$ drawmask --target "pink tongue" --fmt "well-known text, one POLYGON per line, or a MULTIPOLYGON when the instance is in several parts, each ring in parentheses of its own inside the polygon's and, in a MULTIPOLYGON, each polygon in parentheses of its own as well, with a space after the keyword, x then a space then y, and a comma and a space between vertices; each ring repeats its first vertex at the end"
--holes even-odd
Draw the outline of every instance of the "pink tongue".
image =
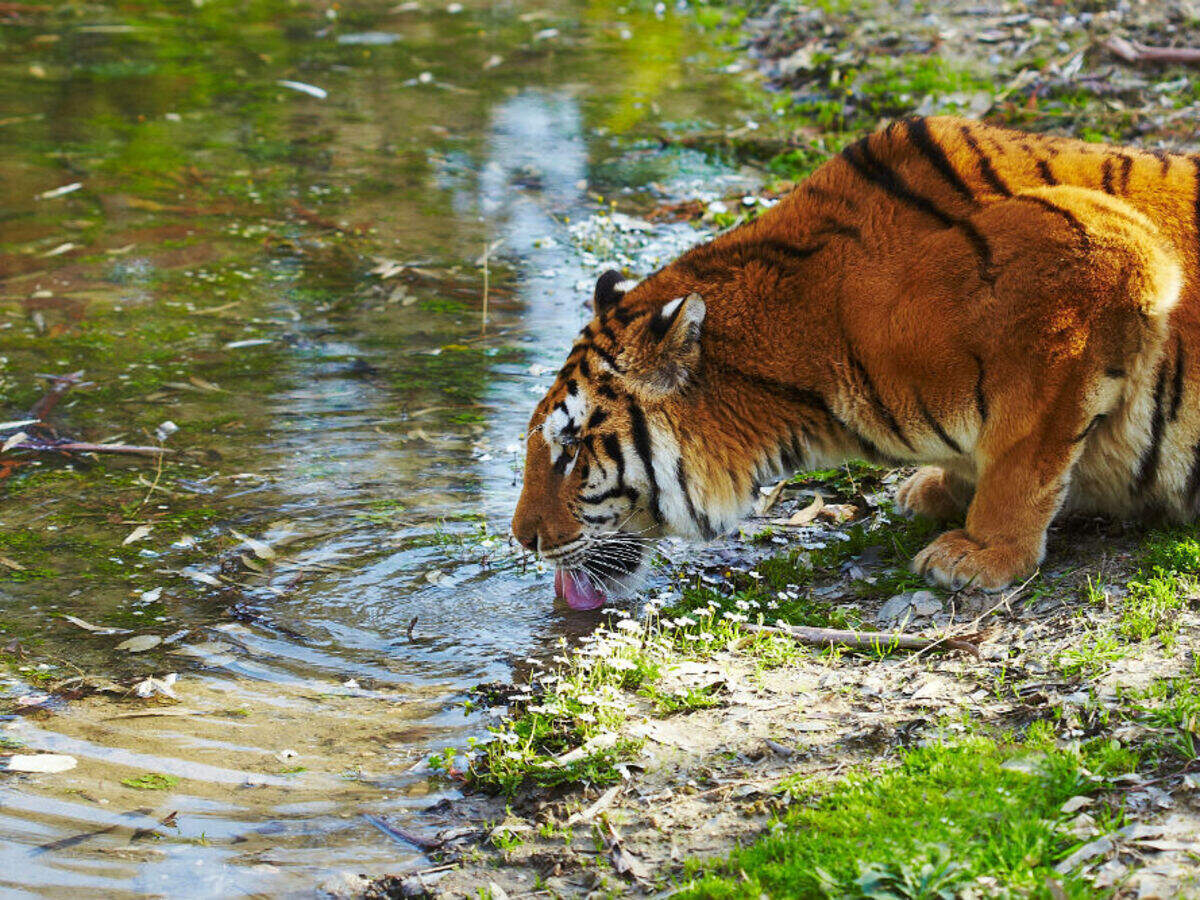
POLYGON ((554 581, 556 596, 562 597, 570 608, 574 610, 594 610, 603 606, 606 599, 604 593, 595 587, 587 577, 571 571, 556 569, 554 581))

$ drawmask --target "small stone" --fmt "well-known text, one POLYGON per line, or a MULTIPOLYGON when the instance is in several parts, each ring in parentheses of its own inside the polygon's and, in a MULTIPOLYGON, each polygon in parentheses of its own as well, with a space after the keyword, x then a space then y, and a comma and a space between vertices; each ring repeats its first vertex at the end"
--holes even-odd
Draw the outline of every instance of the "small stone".
POLYGON ((891 622, 900 619, 908 614, 912 604, 911 600, 912 594, 907 592, 890 597, 878 611, 876 618, 878 622, 883 623, 891 622))
POLYGON ((943 609, 943 602, 929 590, 921 590, 913 593, 910 600, 914 613, 918 616, 928 616, 940 613, 943 609))
POLYGON ((1093 798, 1083 795, 1078 795, 1069 799, 1062 805, 1061 810, 1064 814, 1068 814, 1073 813, 1093 803, 1093 798))

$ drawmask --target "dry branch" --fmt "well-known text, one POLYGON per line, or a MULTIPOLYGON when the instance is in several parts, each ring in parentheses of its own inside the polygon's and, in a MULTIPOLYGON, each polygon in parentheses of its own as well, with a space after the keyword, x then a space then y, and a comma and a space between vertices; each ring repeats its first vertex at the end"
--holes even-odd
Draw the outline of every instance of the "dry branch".
POLYGON ((57 442, 21 442, 8 448, 8 452, 18 451, 62 453, 110 453, 151 457, 174 454, 172 450, 161 447, 139 445, 103 444, 65 440, 57 442))
POLYGON ((1156 64, 1171 64, 1200 65, 1200 48, 1180 47, 1163 47, 1146 45, 1114 35, 1104 42, 1104 47, 1120 59, 1131 64, 1151 63, 1156 64))
POLYGON ((978 639, 978 634, 965 634, 936 639, 921 638, 897 632, 872 632, 789 625, 767 626, 746 623, 741 626, 743 630, 753 633, 770 633, 788 636, 803 644, 820 647, 844 647, 858 651, 877 652, 881 650, 898 649, 922 651, 937 650, 956 650, 968 652, 979 658, 978 647, 974 644, 978 639))

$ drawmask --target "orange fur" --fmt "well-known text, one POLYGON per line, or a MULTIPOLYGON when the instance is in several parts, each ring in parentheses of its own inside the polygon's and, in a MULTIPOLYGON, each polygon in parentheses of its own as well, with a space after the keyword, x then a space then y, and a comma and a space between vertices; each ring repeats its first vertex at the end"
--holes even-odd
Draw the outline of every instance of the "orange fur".
POLYGON ((516 536, 565 568, 596 569, 620 535, 675 533, 703 537, 724 531, 748 510, 756 485, 789 470, 860 457, 898 464, 926 464, 900 489, 900 508, 965 523, 931 542, 913 566, 941 585, 999 589, 1030 573, 1044 557, 1046 528, 1063 507, 1118 515, 1194 519, 1200 504, 1200 267, 1200 159, 1014 132, 974 122, 939 118, 893 123, 830 160, 764 216, 690 251, 623 294, 607 295, 531 422, 526 482, 513 522, 516 536), (558 442, 562 421, 575 430, 558 442))

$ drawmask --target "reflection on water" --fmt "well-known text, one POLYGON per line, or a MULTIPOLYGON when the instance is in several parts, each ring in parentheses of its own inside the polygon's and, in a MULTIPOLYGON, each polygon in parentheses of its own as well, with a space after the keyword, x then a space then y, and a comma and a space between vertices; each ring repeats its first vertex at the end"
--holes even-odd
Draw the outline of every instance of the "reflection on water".
POLYGON ((396 872, 421 858, 368 824, 362 813, 417 817, 444 789, 425 780, 423 758, 483 727, 457 706, 465 687, 497 677, 592 621, 552 607, 549 581, 513 553, 504 535, 518 487, 521 430, 587 309, 595 275, 616 262, 645 272, 698 238, 686 225, 628 233, 609 220, 579 227, 607 205, 594 195, 597 179, 634 197, 737 186, 740 177, 688 154, 649 152, 639 140, 672 123, 733 121, 737 109, 686 17, 628 12, 611 5, 472 7, 459 15, 384 4, 329 19, 290 6, 242 29, 203 6, 184 17, 71 13, 11 29, 1 83, 0 155, 0 348, 6 419, 37 396, 32 371, 86 369, 99 388, 64 405, 56 421, 89 437, 144 433, 169 418, 182 428, 171 443, 185 453, 162 472, 109 462, 82 471, 25 469, 6 480, 0 555, 25 568, 0 571, 0 625, 9 639, 9 702, 36 710, 4 723, 5 744, 74 755, 79 767, 57 776, 6 776, 0 787, 0 883, 13 892, 202 895, 301 892, 337 871, 396 872), (74 675, 76 668, 106 691, 38 711, 38 680, 74 675), (171 697, 132 700, 129 685, 174 671, 171 697), (119 641, 147 633, 164 639, 146 654, 116 651, 119 641), (490 312, 483 328, 481 258, 487 252, 490 312), (324 101, 278 84, 282 79, 321 87, 324 101), (54 200, 36 198, 74 180, 85 186, 54 200), (122 632, 85 631, 59 613, 122 632), (142 522, 150 536, 121 543, 142 522))

